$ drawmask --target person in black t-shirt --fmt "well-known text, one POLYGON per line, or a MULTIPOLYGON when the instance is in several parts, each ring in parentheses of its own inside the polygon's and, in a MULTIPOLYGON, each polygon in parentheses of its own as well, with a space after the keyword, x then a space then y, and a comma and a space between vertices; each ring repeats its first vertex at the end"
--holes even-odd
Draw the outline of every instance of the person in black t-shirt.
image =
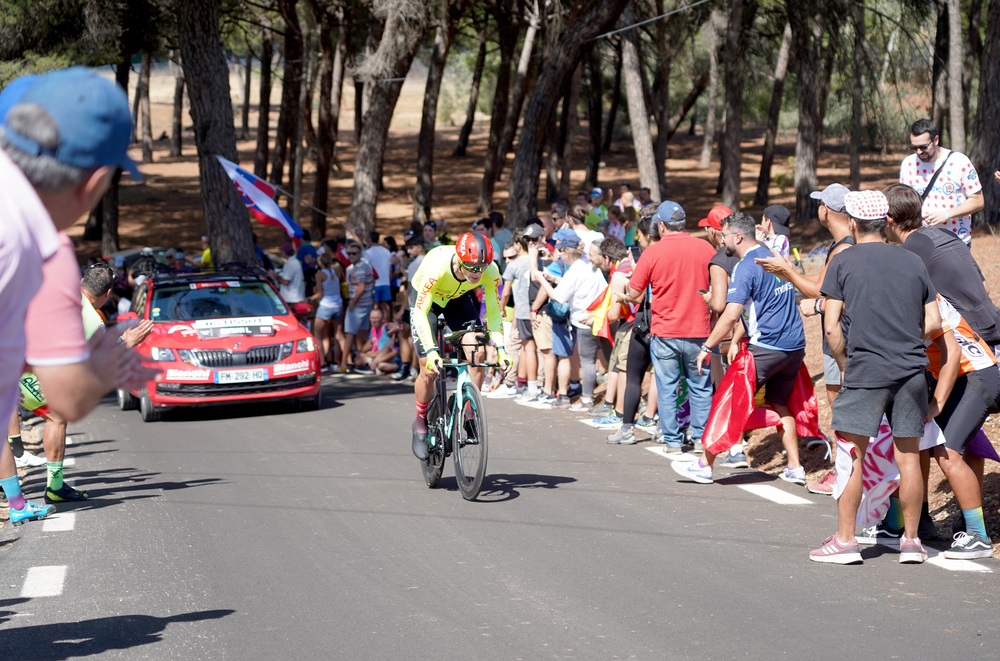
MULTIPOLYGON (((845 204, 856 245, 831 259, 820 291, 827 298, 824 330, 833 354, 843 373, 841 390, 833 404, 832 426, 840 438, 854 446, 852 473, 838 502, 838 532, 809 554, 812 561, 851 565, 862 561, 855 536, 855 522, 862 495, 862 463, 870 437, 876 436, 884 413, 893 429, 895 458, 900 474, 900 494, 905 528, 900 544, 900 563, 921 563, 928 557, 917 534, 923 488, 919 457, 919 441, 925 420, 939 413, 936 401, 929 405, 924 370, 927 361, 923 340, 942 327, 934 289, 923 263, 911 253, 881 241, 889 205, 884 194, 875 190, 845 194, 845 204), (846 344, 839 321, 844 307, 851 311, 852 324, 846 344)), ((940 334, 935 341, 945 356, 948 350, 940 334)))

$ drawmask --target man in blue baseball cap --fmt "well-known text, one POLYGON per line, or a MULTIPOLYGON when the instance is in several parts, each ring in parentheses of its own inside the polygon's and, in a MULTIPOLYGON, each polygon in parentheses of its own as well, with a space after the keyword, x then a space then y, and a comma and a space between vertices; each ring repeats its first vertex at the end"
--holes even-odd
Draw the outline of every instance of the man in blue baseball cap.
MULTIPOLYGON (((0 419, 9 420, 16 404, 22 367, 27 363, 35 373, 53 412, 69 421, 77 421, 91 411, 108 391, 154 378, 157 371, 143 369, 136 353, 119 344, 115 333, 99 333, 88 343, 83 330, 79 269, 73 246, 64 231, 91 210, 103 196, 118 166, 138 177, 136 165, 126 154, 132 128, 126 92, 91 69, 76 67, 12 82, 0 94, 0 241, 5 249, 0 255, 0 399, 0 419)), ((17 482, 11 450, 4 443, 0 448, 0 482, 12 506, 11 520, 16 523, 45 516, 51 509, 24 501, 17 482)))

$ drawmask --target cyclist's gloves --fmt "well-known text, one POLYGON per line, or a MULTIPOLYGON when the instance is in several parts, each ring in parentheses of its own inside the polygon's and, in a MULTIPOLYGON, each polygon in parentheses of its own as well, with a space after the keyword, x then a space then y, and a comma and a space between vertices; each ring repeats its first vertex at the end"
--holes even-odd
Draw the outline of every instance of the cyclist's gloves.
POLYGON ((427 353, 425 366, 428 371, 439 372, 443 367, 443 362, 442 358, 438 352, 434 350, 432 350, 427 353))
POLYGON ((508 356, 506 351, 500 348, 497 352, 497 360, 503 371, 507 372, 513 364, 511 360, 508 356))

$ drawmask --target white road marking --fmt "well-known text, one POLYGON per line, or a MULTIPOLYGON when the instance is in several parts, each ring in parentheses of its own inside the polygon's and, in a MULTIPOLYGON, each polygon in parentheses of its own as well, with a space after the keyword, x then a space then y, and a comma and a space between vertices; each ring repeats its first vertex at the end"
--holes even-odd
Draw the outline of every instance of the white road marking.
POLYGON ((40 566, 29 568, 20 596, 24 598, 59 596, 62 592, 67 569, 67 565, 61 566, 40 566))
POLYGON ((73 531, 75 524, 75 513, 69 512, 60 513, 58 512, 48 516, 43 520, 42 528, 43 532, 52 532, 73 531))
POLYGON ((790 505, 809 505, 814 504, 813 501, 796 496, 774 486, 757 484, 752 484, 748 485, 736 485, 741 489, 758 496, 779 504, 790 505))
POLYGON ((63 462, 63 466, 66 467, 71 467, 75 466, 76 462, 75 463, 75 458, 70 457, 66 457, 63 462))
POLYGON ((685 462, 694 461, 698 456, 688 452, 676 453, 678 452, 668 453, 663 445, 659 445, 655 447, 646 447, 647 450, 653 453, 664 457, 673 461, 680 461, 685 462))
POLYGON ((924 546, 928 553, 928 558, 927 563, 943 568, 950 571, 967 571, 988 573, 992 573, 992 569, 980 564, 967 560, 946 559, 942 553, 937 550, 924 546))

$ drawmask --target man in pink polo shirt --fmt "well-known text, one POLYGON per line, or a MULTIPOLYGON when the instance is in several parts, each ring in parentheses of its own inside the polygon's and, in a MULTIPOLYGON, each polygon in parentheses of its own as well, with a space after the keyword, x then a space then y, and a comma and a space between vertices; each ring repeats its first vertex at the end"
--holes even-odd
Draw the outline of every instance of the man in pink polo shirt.
MULTIPOLYGON (((135 164, 126 155, 132 123, 124 91, 89 69, 78 67, 15 81, 0 93, 0 242, 0 419, 8 420, 17 404, 19 378, 27 360, 45 391, 51 409, 69 421, 79 420, 97 405, 104 394, 115 387, 147 378, 136 354, 119 345, 114 334, 97 333, 89 343, 84 337, 79 289, 79 271, 71 241, 63 233, 100 201, 118 166, 138 176, 135 164), (44 263, 47 294, 28 312, 29 303, 42 284, 44 263)), ((47 515, 52 509, 23 500, 9 444, 0 444, 0 483, 11 505, 10 518, 14 524, 47 515)))

